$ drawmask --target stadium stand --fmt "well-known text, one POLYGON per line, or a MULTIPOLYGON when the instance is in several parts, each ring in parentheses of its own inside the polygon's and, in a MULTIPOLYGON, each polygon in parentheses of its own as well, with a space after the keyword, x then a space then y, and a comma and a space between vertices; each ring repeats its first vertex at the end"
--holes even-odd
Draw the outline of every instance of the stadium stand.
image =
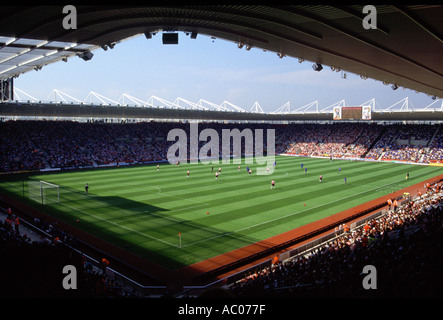
MULTIPOLYGON (((37 170, 47 168, 77 168, 110 165, 140 163, 166 160, 168 148, 173 143, 166 140, 167 132, 174 128, 181 128, 187 132, 190 124, 171 122, 116 123, 93 122, 83 123, 68 121, 8 121, 0 123, 1 150, 0 161, 0 172, 7 172, 25 170, 37 170)), ((286 125, 248 124, 248 128, 257 129, 276 128, 276 152, 305 156, 331 156, 335 158, 363 158, 371 160, 404 161, 419 163, 442 162, 443 146, 443 135, 440 125, 386 125, 359 123, 336 123, 332 124, 292 124, 286 125)), ((199 123, 200 128, 211 128, 221 135, 223 129, 234 128, 234 124, 199 123)), ((245 125, 236 124, 235 128, 243 130, 245 125)))
POLYGON ((441 268, 442 232, 443 195, 441 184, 432 187, 426 195, 407 202, 395 211, 393 209, 379 218, 369 221, 362 227, 343 234, 322 245, 309 254, 304 254, 256 272, 228 287, 228 292, 234 297, 250 298, 255 297, 294 297, 305 298, 309 297, 382 298, 430 298, 441 297, 441 279, 439 275, 441 268), (377 290, 365 290, 361 285, 363 279, 362 270, 369 261, 375 261, 377 266, 378 285, 377 290))
POLYGON ((443 129, 440 127, 439 131, 434 135, 434 137, 429 145, 429 147, 427 151, 420 160, 419 162, 424 163, 434 163, 441 162, 443 158, 443 129))
POLYGON ((122 287, 122 284, 107 276, 106 272, 83 254, 72 249, 76 244, 76 239, 57 227, 41 219, 35 218, 32 224, 21 224, 18 229, 15 222, 18 217, 13 213, 9 213, 6 208, 0 207, 0 255, 2 263, 0 265, 0 297, 7 298, 51 297, 84 298, 119 298, 132 296, 131 292, 122 287), (64 275, 60 272, 66 264, 75 266, 77 271, 78 290, 64 290, 61 285, 64 275))
MULTIPOLYGON (((342 297, 371 295, 360 287, 362 267, 366 261, 377 261, 383 270, 378 270, 384 286, 376 291, 377 297, 430 297, 441 296, 439 289, 443 284, 433 281, 442 267, 438 258, 441 254, 443 197, 440 184, 431 189, 425 198, 408 202, 396 212, 391 211, 386 215, 327 243, 314 252, 260 271, 237 282, 228 289, 229 295, 236 297, 266 296, 299 297, 329 296, 342 297), (414 288, 414 292, 409 292, 407 288, 414 288)), ((0 172, 57 168, 77 168, 165 161, 170 143, 165 138, 170 129, 179 128, 189 132, 189 123, 163 122, 123 123, 55 121, 0 121, 0 172)), ((276 129, 276 153, 304 156, 331 156, 335 158, 362 158, 368 160, 393 160, 421 163, 443 162, 443 130, 440 124, 431 125, 352 123, 321 124, 317 123, 269 124, 237 124, 199 123, 199 129, 213 128, 221 135, 222 130, 231 128, 276 129)), ((47 261, 44 265, 50 269, 56 265, 68 261, 79 266, 87 291, 75 293, 87 297, 131 296, 129 292, 108 278, 98 266, 94 267, 79 254, 66 250, 66 245, 75 246, 76 240, 54 226, 37 219, 33 224, 49 235, 39 241, 33 241, 24 233, 17 232, 9 222, 3 219, 0 224, 1 248, 3 257, 2 274, 11 274, 11 270, 21 270, 26 274, 24 267, 36 262, 34 253, 39 251, 41 256, 59 257, 60 261, 47 261), (60 239, 63 245, 53 240, 60 239)), ((16 285, 14 277, 3 277, 3 286, 16 289, 0 292, 0 296, 32 296, 36 294, 45 296, 55 294, 66 295, 66 290, 60 293, 60 288, 45 287, 41 281, 24 292, 20 291, 25 281, 31 281, 25 277, 16 285)))

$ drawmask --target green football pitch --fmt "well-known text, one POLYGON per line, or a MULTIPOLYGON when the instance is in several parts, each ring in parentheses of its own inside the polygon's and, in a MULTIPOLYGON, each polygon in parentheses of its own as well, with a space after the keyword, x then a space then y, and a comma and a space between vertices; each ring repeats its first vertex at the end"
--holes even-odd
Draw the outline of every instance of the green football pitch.
MULTIPOLYGON (((239 164, 229 163, 172 165, 168 163, 160 164, 160 171, 153 165, 66 171, 1 177, 0 188, 9 193, 61 220, 166 267, 174 269, 207 259, 299 227, 395 191, 428 179, 442 173, 442 168, 436 167, 390 163, 367 162, 276 156, 276 167, 271 175, 255 175, 258 163, 246 164, 244 158, 238 171, 239 164), (41 180, 59 186, 59 202, 45 205, 30 199, 30 182, 41 180), (276 181, 276 189, 271 189, 271 179, 276 181), (221 167, 221 173, 217 180, 214 174, 221 167), (84 185, 89 184, 89 193, 85 194, 84 185), (246 170, 247 165, 253 170, 250 176, 246 170), (319 182, 319 175, 323 175, 323 182, 319 182), (409 181, 405 179, 407 171, 410 177, 409 181)), ((47 190, 46 201, 54 200, 55 193, 47 190)))

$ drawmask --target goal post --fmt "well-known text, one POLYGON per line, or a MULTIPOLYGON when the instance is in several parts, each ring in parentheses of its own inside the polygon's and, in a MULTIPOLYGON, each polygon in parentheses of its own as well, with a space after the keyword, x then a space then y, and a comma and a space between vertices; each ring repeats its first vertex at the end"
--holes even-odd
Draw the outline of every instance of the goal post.
POLYGON ((42 180, 38 181, 28 181, 28 197, 33 200, 44 205, 46 204, 59 203, 60 201, 60 195, 59 186, 42 180))

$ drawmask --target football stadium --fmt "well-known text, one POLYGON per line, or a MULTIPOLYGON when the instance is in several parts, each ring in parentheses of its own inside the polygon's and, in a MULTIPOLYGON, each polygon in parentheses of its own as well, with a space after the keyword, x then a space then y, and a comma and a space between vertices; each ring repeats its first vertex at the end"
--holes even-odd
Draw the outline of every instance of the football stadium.
POLYGON ((377 28, 366 27, 363 5, 322 6, 195 5, 189 6, 108 7, 86 6, 4 7, 5 16, 0 21, 0 219, 2 268, 1 297, 174 298, 226 297, 235 298, 442 298, 441 241, 443 206, 443 86, 442 44, 443 30, 441 5, 377 6, 377 28), (254 47, 277 53, 276 57, 311 62, 314 73, 325 68, 383 82, 394 91, 402 87, 429 95, 429 105, 412 106, 408 98, 381 108, 375 98, 356 106, 343 100, 324 108, 316 101, 300 108, 286 104, 268 113, 257 103, 250 109, 225 101, 219 104, 202 99, 194 102, 181 98, 171 101, 154 95, 146 101, 126 94, 118 99, 93 92, 83 100, 56 89, 45 102, 18 88, 16 78, 48 65, 73 59, 92 60, 95 51, 110 49, 139 34, 149 39, 160 34, 164 45, 178 44, 178 37, 202 35, 226 40, 248 50, 254 47))

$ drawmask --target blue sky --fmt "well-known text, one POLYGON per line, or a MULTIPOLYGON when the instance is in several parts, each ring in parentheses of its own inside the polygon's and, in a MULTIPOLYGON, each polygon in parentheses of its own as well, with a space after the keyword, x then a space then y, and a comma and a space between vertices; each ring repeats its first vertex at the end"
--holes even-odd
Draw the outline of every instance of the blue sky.
POLYGON ((376 107, 389 107, 407 96, 411 107, 420 108, 430 104, 434 101, 425 94, 401 88, 395 91, 379 82, 371 79, 363 80, 355 74, 348 73, 346 80, 326 66, 320 73, 312 70, 312 62, 307 61, 300 63, 295 58, 287 57, 280 59, 275 52, 265 52, 261 49, 253 48, 249 51, 237 48, 235 43, 199 34, 196 40, 179 32, 179 45, 162 45, 161 32, 148 40, 143 35, 123 42, 106 51, 99 49, 93 52, 95 56, 88 62, 76 57, 69 58, 67 63, 60 62, 45 66, 39 71, 31 71, 22 75, 15 80, 15 86, 40 100, 46 100, 54 88, 60 90, 80 100, 84 100, 91 90, 116 101, 125 93, 145 101, 154 95, 172 102, 178 97, 194 102, 203 99, 219 105, 226 100, 247 110, 257 101, 266 112, 271 112, 289 102, 293 110, 318 100, 319 108, 325 108, 345 98, 347 105, 359 105, 373 98, 376 100, 376 107))

